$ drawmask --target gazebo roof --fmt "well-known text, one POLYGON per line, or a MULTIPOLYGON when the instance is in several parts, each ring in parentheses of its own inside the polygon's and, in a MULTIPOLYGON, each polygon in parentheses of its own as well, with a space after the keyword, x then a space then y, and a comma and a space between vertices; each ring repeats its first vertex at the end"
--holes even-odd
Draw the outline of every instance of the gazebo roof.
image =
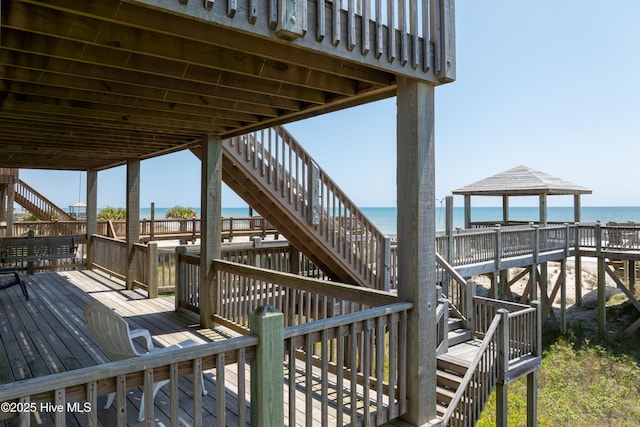
POLYGON ((522 165, 516 167, 457 189, 452 192, 455 195, 498 196, 532 196, 544 194, 551 195, 566 195, 591 194, 592 190, 522 165))

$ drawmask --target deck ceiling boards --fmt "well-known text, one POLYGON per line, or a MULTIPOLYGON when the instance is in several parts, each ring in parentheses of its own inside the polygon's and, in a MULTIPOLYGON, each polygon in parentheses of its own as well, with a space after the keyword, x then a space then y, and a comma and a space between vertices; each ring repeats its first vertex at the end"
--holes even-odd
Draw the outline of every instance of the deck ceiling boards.
POLYGON ((131 3, 114 0, 6 0, 1 3, 0 70, 0 167, 71 169, 102 169, 122 164, 131 159, 144 159, 198 145, 203 135, 216 134, 227 137, 389 97, 395 95, 395 76, 391 73, 304 50, 223 27, 131 3))
POLYGON ((452 192, 455 195, 492 196, 514 195, 515 196, 532 196, 544 194, 551 195, 566 195, 591 194, 592 190, 536 170, 521 165, 511 169, 457 189, 452 192))

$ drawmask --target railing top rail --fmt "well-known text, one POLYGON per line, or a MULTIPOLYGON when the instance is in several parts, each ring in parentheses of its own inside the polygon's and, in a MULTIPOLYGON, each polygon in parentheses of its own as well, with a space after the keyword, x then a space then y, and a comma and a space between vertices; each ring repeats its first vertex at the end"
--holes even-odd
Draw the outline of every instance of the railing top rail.
POLYGON ((536 310, 531 307, 527 305, 518 303, 499 300, 484 297, 476 296, 474 298, 474 302, 480 302, 484 305, 499 308, 497 309, 503 308, 508 309, 509 312, 516 312, 526 310, 536 310))
POLYGON ((436 263, 440 266, 461 285, 466 285, 466 281, 441 255, 436 252, 436 263))
POLYGON ((302 336, 312 333, 345 325, 349 325, 358 322, 376 318, 412 309, 414 304, 410 302, 398 302, 388 305, 364 310, 353 313, 336 316, 321 320, 287 327, 284 331, 284 339, 295 337, 302 336))
POLYGON ((188 347, 152 353, 144 356, 144 363, 132 363, 131 359, 118 361, 40 377, 27 379, 12 383, 0 384, 0 401, 8 401, 18 397, 39 395, 53 390, 82 385, 90 382, 118 376, 153 368, 157 368, 179 362, 183 362, 229 352, 244 348, 256 347, 259 342, 259 338, 253 334, 219 341, 188 347))
POLYGON ((285 273, 222 260, 214 260, 214 267, 218 270, 245 276, 253 279, 267 281, 278 284, 301 290, 305 290, 325 296, 340 299, 349 299, 356 302, 371 306, 381 306, 396 303, 398 300, 396 295, 392 293, 353 285, 344 284, 336 282, 329 282, 318 279, 310 278, 289 273, 285 273))
POLYGON ((90 237, 93 239, 101 240, 121 244, 126 244, 126 241, 115 238, 113 238, 97 234, 94 234, 90 237))

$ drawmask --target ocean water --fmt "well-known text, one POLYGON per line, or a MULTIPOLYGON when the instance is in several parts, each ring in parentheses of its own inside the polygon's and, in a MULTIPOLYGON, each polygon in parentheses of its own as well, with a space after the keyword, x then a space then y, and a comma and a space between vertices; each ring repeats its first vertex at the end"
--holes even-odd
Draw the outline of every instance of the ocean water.
MULTIPOLYGON (((591 222, 600 221, 604 224, 610 221, 621 222, 632 221, 640 223, 640 207, 583 207, 581 209, 582 222, 591 222)), ((384 233, 390 235, 397 235, 397 209, 393 207, 363 207, 361 211, 384 233)), ((472 221, 500 221, 502 217, 502 207, 472 207, 471 216, 472 221)), ((510 219, 520 221, 537 221, 539 213, 538 207, 511 207, 509 213, 510 219)), ((573 207, 548 207, 548 221, 559 222, 573 222, 573 207)), ((222 208, 222 217, 249 217, 249 208, 222 208)), ((464 227, 464 209, 460 207, 453 207, 453 227, 464 227)), ((436 230, 445 230, 445 207, 436 207, 436 230)), ((161 208, 155 207, 155 218, 160 219, 164 218, 168 208, 161 208)), ((140 212, 141 218, 150 218, 150 208, 142 208, 140 212)))

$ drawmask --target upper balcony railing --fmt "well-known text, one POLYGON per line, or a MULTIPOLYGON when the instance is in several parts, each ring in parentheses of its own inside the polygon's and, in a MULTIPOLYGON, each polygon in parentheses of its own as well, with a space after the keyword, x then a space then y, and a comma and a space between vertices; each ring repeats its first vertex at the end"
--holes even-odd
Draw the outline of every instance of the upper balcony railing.
POLYGON ((455 80, 455 25, 453 0, 295 0, 231 0, 224 2, 209 0, 197 2, 182 0, 133 0, 135 2, 228 27, 262 37, 285 40, 298 47, 357 62, 363 62, 370 66, 434 82, 449 82, 455 80))

